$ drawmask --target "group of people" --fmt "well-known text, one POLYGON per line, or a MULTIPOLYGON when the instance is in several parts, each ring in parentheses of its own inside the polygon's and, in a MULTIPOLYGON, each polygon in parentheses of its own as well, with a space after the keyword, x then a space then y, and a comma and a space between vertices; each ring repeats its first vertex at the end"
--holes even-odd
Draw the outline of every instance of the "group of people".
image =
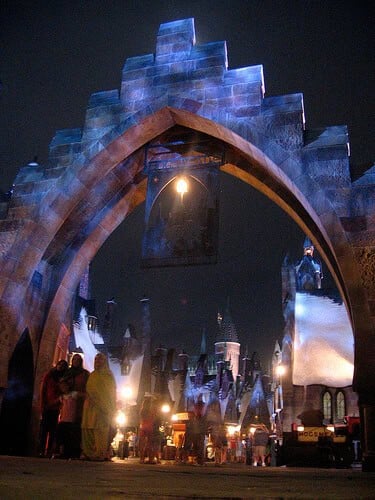
POLYGON ((113 420, 116 410, 116 384, 105 354, 99 353, 95 356, 94 371, 90 373, 83 367, 83 358, 78 354, 73 355, 70 368, 65 360, 60 360, 52 369, 47 372, 42 381, 40 394, 41 412, 41 417, 39 443, 39 453, 41 457, 74 459, 79 458, 90 460, 101 461, 110 459, 110 444, 113 438, 113 420))
MULTIPOLYGON (((105 355, 99 352, 95 358, 93 372, 89 373, 83 366, 83 358, 78 354, 73 355, 70 368, 65 360, 61 360, 44 376, 41 386, 40 400, 41 404, 41 417, 39 443, 39 456, 71 459, 80 458, 97 461, 109 460, 111 455, 111 444, 116 432, 113 422, 116 411, 116 384, 105 355)), ((197 401, 176 450, 176 462, 185 463, 192 461, 198 465, 203 465, 207 457, 207 436, 209 436, 215 466, 231 462, 243 461, 243 443, 239 436, 228 437, 224 425, 221 421, 219 409, 212 406, 206 413, 203 401, 197 401)), ((141 407, 138 441, 139 458, 141 463, 160 463, 162 456, 164 434, 160 414, 160 402, 154 397, 146 397, 141 407)), ((265 466, 269 434, 265 425, 258 425, 247 445, 252 449, 252 464, 265 466)))
POLYGON ((184 434, 180 436, 176 452, 176 461, 180 463, 187 463, 190 461, 198 465, 203 465, 207 458, 212 459, 217 466, 227 463, 246 462, 247 453, 251 454, 251 462, 253 466, 266 466, 269 444, 269 433, 267 428, 264 424, 260 424, 255 427, 255 431, 251 434, 247 440, 243 440, 238 432, 228 435, 226 428, 220 416, 220 408, 218 408, 218 404, 212 403, 205 414, 204 409, 204 402, 198 401, 194 406, 194 411, 186 425, 186 430, 184 434), (192 460, 188 459, 192 456, 192 460))

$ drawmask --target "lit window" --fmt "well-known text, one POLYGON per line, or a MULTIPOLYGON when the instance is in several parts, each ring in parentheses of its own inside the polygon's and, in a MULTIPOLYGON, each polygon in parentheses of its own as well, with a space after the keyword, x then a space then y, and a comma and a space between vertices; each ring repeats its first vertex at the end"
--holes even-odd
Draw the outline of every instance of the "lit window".
POLYGON ((332 417, 332 399, 331 395, 327 390, 323 395, 323 409, 324 419, 326 419, 330 420, 332 417))
POLYGON ((337 419, 344 419, 345 415, 346 408, 345 407, 345 396, 343 392, 339 391, 336 396, 336 415, 337 419))

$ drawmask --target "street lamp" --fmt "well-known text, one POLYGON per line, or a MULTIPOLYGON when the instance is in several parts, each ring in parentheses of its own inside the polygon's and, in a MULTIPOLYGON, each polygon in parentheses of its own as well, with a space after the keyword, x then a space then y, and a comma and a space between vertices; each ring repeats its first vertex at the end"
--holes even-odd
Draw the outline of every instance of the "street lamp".
POLYGON ((120 458, 124 458, 124 449, 126 437, 125 434, 125 427, 127 423, 127 417, 124 411, 118 410, 116 415, 115 420, 117 427, 117 431, 113 441, 117 449, 117 454, 120 458))
POLYGON ((162 405, 161 409, 162 413, 166 414, 165 415, 169 413, 171 409, 169 404, 167 403, 166 403, 162 405))
POLYGON ((282 410, 283 408, 283 401, 282 380, 282 376, 285 375, 286 369, 284 365, 278 364, 275 368, 275 374, 277 378, 277 384, 276 388, 277 394, 276 408, 276 412, 282 410))
POLYGON ((120 392, 123 399, 127 402, 131 399, 133 392, 131 387, 129 386, 123 386, 120 392))
POLYGON ((275 371, 276 375, 280 378, 285 374, 286 370, 285 366, 281 365, 277 365, 275 371))
POLYGON ((127 420, 126 415, 122 410, 119 410, 117 413, 116 418, 116 422, 118 426, 120 429, 124 428, 127 420))
POLYGON ((162 430, 165 439, 169 436, 170 432, 169 420, 169 416, 171 411, 171 405, 167 403, 163 403, 161 407, 161 413, 163 414, 162 425, 162 430))
POLYGON ((181 204, 183 204, 183 200, 184 194, 188 192, 188 184, 187 180, 183 177, 180 177, 177 181, 176 186, 176 190, 180 195, 181 200, 181 204))

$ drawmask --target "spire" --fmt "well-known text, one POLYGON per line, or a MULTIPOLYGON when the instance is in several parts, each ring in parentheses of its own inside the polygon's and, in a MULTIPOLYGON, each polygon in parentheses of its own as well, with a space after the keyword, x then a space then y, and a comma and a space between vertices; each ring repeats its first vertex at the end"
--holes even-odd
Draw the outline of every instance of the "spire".
POLYGON ((303 246, 304 250, 308 248, 314 248, 314 247, 310 239, 306 236, 304 242, 303 246))
POLYGON ((238 337, 235 325, 232 319, 230 308, 230 302, 228 296, 226 309, 223 317, 220 322, 218 320, 219 328, 218 334, 215 342, 238 342, 238 337))
POLYGON ((103 338, 105 343, 111 345, 112 338, 115 332, 116 327, 117 313, 117 304, 113 296, 112 298, 106 301, 106 310, 104 318, 102 332, 103 338))
POLYGON ((200 354, 207 354, 207 344, 206 333, 206 329, 204 328, 203 327, 202 332, 201 343, 200 354))
POLYGON ((246 344, 245 351, 243 359, 250 359, 249 356, 248 344, 246 344))

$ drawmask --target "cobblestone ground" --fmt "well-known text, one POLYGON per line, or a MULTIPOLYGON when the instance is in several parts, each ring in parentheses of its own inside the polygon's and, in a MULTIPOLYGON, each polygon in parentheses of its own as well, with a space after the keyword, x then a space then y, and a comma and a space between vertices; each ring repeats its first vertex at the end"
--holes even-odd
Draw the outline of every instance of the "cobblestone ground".
POLYGON ((317 498, 326 499, 375 499, 375 473, 364 473, 358 470, 342 469, 272 468, 256 468, 242 464, 227 465, 216 467, 210 463, 203 467, 183 465, 177 465, 172 462, 165 462, 159 465, 142 465, 133 459, 101 463, 78 461, 52 460, 33 458, 0 456, 0 496, 1 500, 34 499, 47 499, 60 500, 76 498, 80 500, 87 499, 169 499, 199 498, 220 499, 254 499, 258 498, 275 499, 317 498))

